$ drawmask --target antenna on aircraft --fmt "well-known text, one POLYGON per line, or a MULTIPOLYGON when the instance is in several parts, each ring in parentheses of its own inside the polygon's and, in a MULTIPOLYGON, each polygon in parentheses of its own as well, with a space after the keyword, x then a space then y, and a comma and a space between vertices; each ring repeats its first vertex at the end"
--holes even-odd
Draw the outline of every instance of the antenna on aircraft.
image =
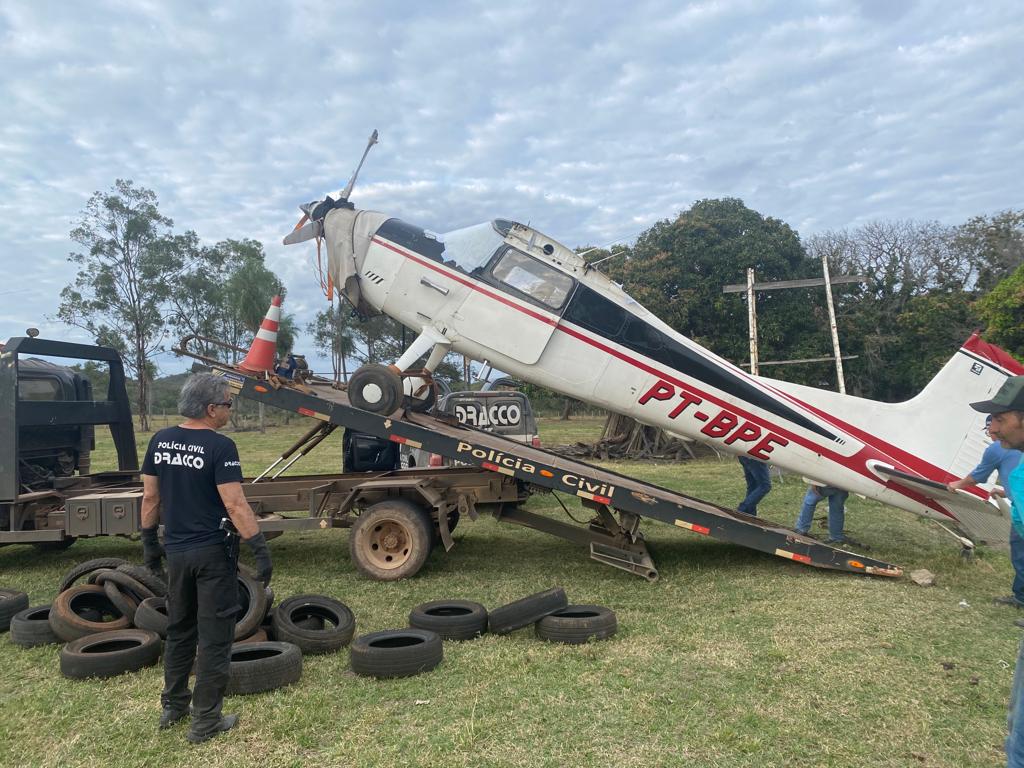
POLYGON ((351 193, 360 170, 372 146, 378 143, 378 131, 374 129, 369 139, 361 159, 347 185, 341 194, 341 199, 347 201, 351 193))

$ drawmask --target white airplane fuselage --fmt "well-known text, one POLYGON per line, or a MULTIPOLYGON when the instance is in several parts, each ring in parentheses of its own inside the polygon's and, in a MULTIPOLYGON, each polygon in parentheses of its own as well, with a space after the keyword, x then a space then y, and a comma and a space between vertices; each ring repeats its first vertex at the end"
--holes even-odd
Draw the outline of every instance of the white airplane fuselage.
MULTIPOLYGON (((353 267, 363 300, 409 328, 444 339, 448 350, 482 361, 513 376, 735 454, 744 454, 776 465, 823 485, 830 485, 910 511, 955 524, 976 537, 999 544, 1009 536, 1008 522, 997 510, 967 518, 958 508, 915 486, 895 482, 877 468, 881 466, 941 484, 965 475, 984 449, 980 417, 966 405, 996 391, 1008 374, 997 363, 963 349, 943 370, 945 384, 919 405, 947 399, 944 413, 913 407, 915 403, 885 404, 753 376, 673 330, 571 250, 530 227, 501 220, 437 237, 400 221, 381 217, 381 225, 371 230, 365 252, 356 250, 353 267)), ((964 501, 976 512, 982 498, 964 496, 964 501)))

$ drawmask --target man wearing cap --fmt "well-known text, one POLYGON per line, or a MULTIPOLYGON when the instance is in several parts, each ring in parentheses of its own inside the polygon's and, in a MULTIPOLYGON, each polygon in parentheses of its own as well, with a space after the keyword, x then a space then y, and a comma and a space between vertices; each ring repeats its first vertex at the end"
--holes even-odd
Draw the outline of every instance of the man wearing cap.
MULTIPOLYGON (((1005 448, 1024 450, 1024 376, 1015 376, 1007 380, 991 400, 971 403, 971 407, 980 412, 992 415, 989 432, 992 437, 1000 441, 1005 448)), ((1008 761, 1008 768, 1024 768, 1024 643, 1020 643, 1011 694, 1009 713, 1009 733, 1005 745, 1008 761)), ((1008 474, 1006 489, 1011 502, 1011 524, 1019 536, 1024 536, 1024 464, 1020 464, 1008 474)))
MULTIPOLYGON (((979 464, 966 476, 947 485, 951 491, 969 488, 988 481, 993 471, 997 472, 998 483, 1006 493, 1010 473, 1019 465, 1022 454, 1020 450, 1004 448, 991 432, 990 428, 993 417, 990 413, 986 421, 985 431, 994 440, 985 450, 979 464)), ((1011 525, 1010 538, 1010 557, 1015 573, 1011 595, 1001 596, 994 599, 995 604, 1024 608, 1024 539, 1018 533, 1016 527, 1011 525)))

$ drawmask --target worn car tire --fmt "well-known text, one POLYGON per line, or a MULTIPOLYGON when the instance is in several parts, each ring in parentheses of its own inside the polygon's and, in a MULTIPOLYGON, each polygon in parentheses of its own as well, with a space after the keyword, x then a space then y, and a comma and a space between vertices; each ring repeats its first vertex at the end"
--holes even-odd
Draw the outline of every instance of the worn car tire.
POLYGON ((340 649, 351 641, 355 627, 355 618, 351 610, 344 603, 324 595, 307 594, 294 596, 281 602, 274 611, 273 624, 275 637, 280 641, 289 642, 297 646, 305 654, 326 654, 340 649), (308 628, 308 619, 314 619, 321 627, 308 628))
POLYGON ((49 624, 49 612, 51 606, 49 604, 26 608, 13 616, 10 623, 10 638, 12 642, 23 647, 32 647, 41 645, 61 643, 60 639, 52 630, 49 624))
POLYGON ((252 634, 240 640, 235 640, 233 644, 245 644, 261 642, 267 642, 269 639, 267 632, 263 628, 259 628, 252 634))
POLYGON ((432 523, 426 511, 412 502, 402 499, 389 499, 377 503, 362 511, 356 519, 349 533, 349 550, 352 561, 361 572, 375 580, 390 581, 410 577, 417 573, 426 561, 432 548, 432 523))
POLYGON ((536 634, 540 639, 570 644, 578 644, 585 643, 592 639, 597 640, 605 639, 615 634, 617 630, 617 620, 615 612, 605 606, 591 605, 572 605, 541 618, 536 624, 536 634))
POLYGON ((362 366, 352 375, 347 386, 347 391, 351 405, 362 410, 386 416, 398 409, 404 398, 404 389, 400 376, 388 367, 377 364, 367 364, 362 366))
POLYGON ((390 678, 411 676, 434 669, 443 660, 443 647, 441 637, 436 633, 426 629, 409 628, 374 632, 355 638, 350 649, 350 661, 352 669, 356 674, 378 678, 390 678))
POLYGON ((142 601, 135 612, 134 623, 137 628, 156 632, 161 638, 165 639, 167 635, 168 621, 166 598, 162 597, 152 597, 142 601))
POLYGON ((7 631, 14 616, 29 607, 29 599, 27 593, 18 590, 6 589, 0 589, 0 632, 7 631))
POLYGON ((424 603, 415 607, 409 614, 409 627, 431 630, 441 636, 443 640, 465 640, 475 638, 487 631, 488 615, 485 606, 475 602, 462 600, 440 600, 424 603))
POLYGON ((157 664, 163 643, 157 634, 146 630, 134 629, 124 629, 81 637, 67 643, 60 652, 60 670, 65 677, 79 679, 95 677, 106 678, 157 664))
POLYGON ((534 594, 492 610, 487 618, 490 632, 498 634, 506 634, 536 622, 545 616, 567 607, 568 601, 564 591, 560 586, 534 594))
POLYGON ((119 566, 128 562, 121 558, 97 558, 85 561, 75 566, 65 573, 58 586, 58 593, 64 592, 72 586, 80 578, 100 569, 115 569, 119 566))
POLYGON ((167 584, 165 580, 151 571, 143 565, 137 565, 130 563, 124 563, 118 566, 116 570, 129 576, 146 587, 152 594, 152 596, 162 597, 166 597, 167 593, 167 584))
POLYGON ((236 620, 235 633, 236 640, 246 637, 256 631, 267 611, 266 605, 267 595, 263 584, 246 569, 238 571, 238 598, 242 609, 236 620))
POLYGON ((140 601, 131 593, 122 591, 118 584, 112 581, 107 581, 103 583, 104 593, 122 615, 127 618, 130 625, 135 625, 135 617, 140 601))
POLYGON ((232 646, 230 654, 229 677, 226 691, 226 695, 246 695, 275 689, 299 681, 302 671, 302 652, 291 643, 266 641, 250 643, 236 643, 232 646))
POLYGON ((105 569, 95 573, 95 583, 102 586, 111 583, 115 584, 122 593, 135 598, 138 604, 143 600, 157 595, 145 585, 130 575, 122 571, 105 569))
POLYGON ((106 595, 102 586, 94 585, 79 585, 64 591, 57 596, 52 604, 48 620, 54 633, 64 641, 70 641, 93 634, 130 628, 128 618, 121 614, 106 595), (83 609, 98 611, 102 619, 110 615, 110 620, 93 621, 83 618, 78 612, 83 609))

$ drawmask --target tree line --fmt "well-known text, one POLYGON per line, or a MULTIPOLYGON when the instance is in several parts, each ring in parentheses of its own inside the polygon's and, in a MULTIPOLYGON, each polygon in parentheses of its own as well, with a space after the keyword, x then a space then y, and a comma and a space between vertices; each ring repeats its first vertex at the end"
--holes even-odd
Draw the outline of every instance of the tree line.
MULTIPOLYGON (((749 266, 761 282, 820 276, 823 255, 833 274, 864 274, 865 282, 833 287, 843 353, 857 357, 846 369, 849 392, 880 400, 902 400, 918 392, 974 329, 983 329, 988 340, 1024 357, 1024 211, 1007 211, 947 227, 936 222, 874 221, 854 229, 817 233, 804 240, 786 222, 757 213, 735 198, 701 200, 674 218, 660 221, 641 234, 633 245, 609 249, 579 248, 633 296, 672 327, 729 360, 742 364, 748 354, 747 314, 743 295, 722 293, 723 286, 742 281, 749 266)), ((110 190, 92 195, 69 236, 81 249, 68 255, 79 270, 73 282, 62 290, 56 317, 120 351, 134 384, 135 409, 147 430, 156 354, 163 351, 170 336, 193 336, 193 349, 215 360, 236 362, 256 332, 273 294, 286 294, 282 280, 267 267, 262 243, 246 238, 203 245, 194 231, 176 232, 173 221, 161 213, 155 193, 128 180, 117 180, 110 190)), ((828 356, 831 352, 824 289, 794 289, 757 295, 760 355, 765 361, 828 356)), ((401 354, 405 334, 398 324, 384 316, 358 321, 348 307, 335 303, 321 310, 306 328, 316 349, 331 360, 335 380, 346 380, 352 363, 391 362, 401 354)), ((836 386, 830 362, 771 368, 771 375, 815 386, 836 386)), ((290 351, 298 330, 293 314, 284 312, 278 339, 279 352, 290 351)), ((454 380, 466 378, 459 366, 449 359, 440 374, 454 380)))

